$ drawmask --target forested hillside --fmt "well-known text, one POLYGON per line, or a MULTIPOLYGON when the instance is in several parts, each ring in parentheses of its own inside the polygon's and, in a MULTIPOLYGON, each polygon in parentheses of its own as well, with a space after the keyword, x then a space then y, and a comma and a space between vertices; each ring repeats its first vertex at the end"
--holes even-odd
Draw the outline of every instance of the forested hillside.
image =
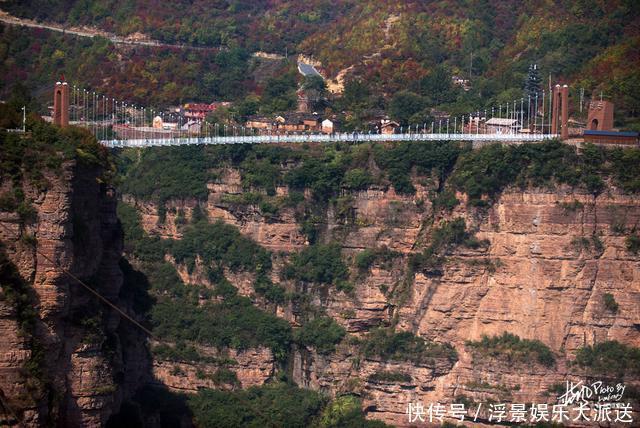
MULTIPOLYGON (((262 69, 249 58, 253 52, 262 51, 283 55, 307 54, 320 61, 327 78, 334 78, 343 70, 348 92, 355 96, 357 103, 334 105, 334 109, 346 108, 387 107, 395 93, 404 90, 416 96, 417 112, 434 107, 457 114, 520 98, 528 66, 537 62, 545 88, 549 79, 571 83, 574 106, 581 88, 588 97, 601 95, 617 103, 619 124, 634 127, 640 110, 640 51, 639 9, 633 0, 601 1, 491 1, 487 0, 407 2, 335 0, 302 2, 282 1, 277 2, 116 0, 11 1, 2 3, 2 9, 14 15, 70 25, 87 25, 125 36, 140 32, 159 41, 220 48, 222 53, 114 47, 104 40, 80 41, 71 36, 54 35, 43 31, 4 29, 0 46, 1 69, 9 78, 3 82, 3 92, 16 80, 41 84, 63 71, 79 82, 139 102, 167 105, 177 101, 237 100, 251 94, 259 97, 267 83, 262 69), (452 74, 470 80, 471 89, 467 92, 450 84, 452 74), (85 75, 100 76, 87 81, 85 75), (363 87, 352 87, 360 80, 363 87), (97 72, 84 73, 89 67, 97 72)), ((288 65, 283 62, 269 70, 269 76, 288 65)))

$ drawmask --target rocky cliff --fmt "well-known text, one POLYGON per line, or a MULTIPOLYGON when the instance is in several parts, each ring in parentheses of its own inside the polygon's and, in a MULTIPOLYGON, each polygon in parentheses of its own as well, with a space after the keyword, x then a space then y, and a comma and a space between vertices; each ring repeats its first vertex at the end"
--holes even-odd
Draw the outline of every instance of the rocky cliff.
POLYGON ((24 211, 0 213, 3 275, 0 324, 3 339, 0 344, 0 396, 2 400, 2 424, 25 426, 99 426, 105 424, 110 415, 118 410, 121 402, 133 394, 146 374, 149 360, 142 335, 116 312, 100 302, 70 276, 78 277, 116 305, 133 314, 130 299, 121 291, 122 273, 119 266, 122 250, 122 231, 117 217, 115 192, 101 183, 104 167, 82 161, 66 160, 57 168, 45 169, 39 181, 33 181, 26 177, 20 182, 3 181, 2 193, 8 195, 20 188, 30 205, 26 218, 24 211))
MULTIPOLYGON (((147 234, 180 239, 180 224, 188 221, 195 206, 205 209, 210 221, 220 220, 238 228, 244 236, 273 251, 273 282, 280 282, 290 292, 305 292, 313 305, 344 326, 349 335, 330 355, 297 346, 290 360, 289 372, 298 385, 335 394, 352 393, 360 395, 369 416, 398 426, 407 425, 407 403, 449 403, 462 400, 468 404, 492 402, 540 403, 553 401, 553 389, 566 380, 583 380, 588 372, 572 363, 579 348, 613 340, 634 347, 640 346, 640 259, 626 248, 625 239, 640 223, 640 199, 611 186, 599 194, 564 185, 505 189, 489 207, 475 208, 467 204, 465 193, 456 193, 461 203, 450 211, 434 209, 432 196, 440 186, 437 179, 411 178, 416 191, 413 195, 400 194, 389 185, 371 185, 363 191, 342 191, 340 207, 335 200, 325 207, 321 219, 320 242, 339 241, 350 271, 351 290, 305 287, 281 275, 292 254, 309 245, 295 207, 281 207, 276 214, 263 212, 258 203, 234 203, 234 197, 248 191, 241 181, 242 171, 229 166, 216 170, 216 179, 208 184, 208 201, 172 199, 165 204, 166 218, 158 218, 159 205, 126 194, 123 201, 136 206, 147 234), (374 328, 391 326, 434 342, 452 344, 458 354, 455 363, 438 357, 426 363, 381 358, 363 354, 357 344, 374 328), (441 222, 462 218, 479 245, 459 246, 449 251, 437 270, 411 269, 411 258, 429 246, 441 222), (554 364, 519 362, 497 352, 487 356, 470 345, 484 336, 498 336, 505 332, 542 343, 554 354, 554 364), (392 252, 391 260, 375 261, 364 270, 353 261, 361 251, 383 248, 392 252)), ((272 359, 253 358, 250 365, 239 362, 236 367, 239 379, 252 378, 242 386, 263 383, 274 368, 272 359)), ((213 383, 196 380, 193 366, 181 366, 179 382, 167 370, 163 362, 155 362, 154 370, 167 385, 189 384, 188 389, 213 383)), ((251 278, 230 274, 226 277, 258 306, 266 305, 252 290, 251 278)), ((301 310, 293 301, 278 305, 275 312, 295 326, 300 325, 301 310)), ((185 283, 208 284, 204 276, 178 269, 185 283)), ((278 187, 274 197, 286 197, 291 189, 278 187)), ((625 377, 630 385, 639 384, 635 375, 625 377)))

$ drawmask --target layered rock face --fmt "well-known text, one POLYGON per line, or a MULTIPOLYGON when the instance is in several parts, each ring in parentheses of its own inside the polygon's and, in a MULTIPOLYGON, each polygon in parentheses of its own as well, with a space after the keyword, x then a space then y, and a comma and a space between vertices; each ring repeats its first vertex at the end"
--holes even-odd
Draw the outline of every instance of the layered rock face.
POLYGON ((16 313, 15 303, 0 301, 0 328, 4 338, 0 344, 0 387, 6 419, 23 426, 59 425, 64 426, 98 426, 105 423, 110 415, 118 410, 120 403, 136 390, 147 372, 148 356, 142 335, 124 320, 62 271, 66 270, 89 284, 107 299, 127 311, 132 304, 120 296, 122 273, 118 265, 122 249, 122 232, 116 213, 115 193, 99 183, 100 169, 66 161, 60 173, 44 172, 48 184, 44 191, 28 181, 21 183, 26 199, 33 200, 34 220, 24 223, 16 214, 2 213, 0 235, 9 265, 26 285, 25 298, 34 313, 16 313))
MULTIPOLYGON (((413 182, 418 192, 411 196, 399 195, 391 188, 375 187, 349 194, 353 218, 347 222, 337 217, 331 204, 325 212, 321 240, 341 242, 344 260, 349 261, 362 249, 386 247, 400 254, 390 263, 374 263, 365 273, 351 266, 352 293, 307 287, 311 302, 339 322, 354 337, 364 337, 373 327, 394 325, 397 331, 408 331, 431 341, 453 344, 459 357, 454 365, 438 359, 424 366, 402 361, 386 361, 361 355, 353 345, 342 343, 332 355, 320 355, 312 349, 294 350, 290 368, 292 377, 299 385, 336 394, 347 392, 361 394, 368 416, 400 426, 409 425, 405 412, 408 403, 448 403, 463 396, 469 403, 504 402, 537 403, 554 402, 553 387, 567 379, 584 380, 585 372, 570 363, 578 348, 612 339, 634 347, 640 346, 640 259, 626 250, 624 237, 640 223, 640 201, 613 188, 598 196, 562 187, 554 189, 507 190, 487 209, 468 208, 462 195, 456 195, 462 202, 447 215, 433 211, 429 196, 434 187, 413 182), (408 270, 409 255, 421 252, 431 241, 431 235, 440 222, 462 217, 477 239, 488 243, 476 249, 457 247, 447 257, 438 275, 408 270), (465 342, 506 332, 545 343, 555 354, 556 365, 507 363, 499 358, 476 358, 465 342), (604 294, 611 295, 619 307, 616 312, 604 305, 604 294), (375 374, 393 373, 388 379, 375 374)), ((239 171, 228 168, 210 185, 206 208, 210 221, 220 220, 236 226, 245 235, 274 252, 274 279, 293 292, 297 285, 278 276, 289 255, 308 245, 292 208, 283 208, 275 215, 263 216, 257 206, 229 204, 227 196, 242 193, 239 171)), ((157 222, 157 205, 127 199, 138 207, 146 232, 179 238, 175 219, 168 215, 165 223, 157 222)), ((244 295, 252 295, 251 281, 241 275, 227 277, 244 295)), ((278 314, 298 326, 298 310, 290 303, 276 309, 278 314)), ((182 210, 188 217, 196 201, 170 201, 167 206, 182 210)), ((186 283, 201 283, 196 272, 190 275, 178 268, 186 283)), ((162 372, 167 384, 173 383, 162 363, 156 362, 155 372, 162 372)), ((270 372, 273 363, 266 358, 262 373, 270 372)), ((243 364, 238 364, 238 377, 242 377, 243 364)), ((638 379, 625 379, 630 384, 636 384, 638 379)), ((287 189, 278 189, 278 194, 286 194, 287 189)), ((193 385, 208 384, 194 380, 193 385)), ((262 307, 260 298, 253 301, 262 307)))
MULTIPOLYGON (((620 194, 594 196, 573 193, 565 189, 505 192, 488 212, 480 216, 471 212, 461 205, 451 217, 463 217, 479 239, 488 239, 489 247, 479 250, 457 248, 445 263, 442 276, 430 277, 422 273, 415 274, 409 293, 403 302, 389 301, 380 291, 400 287, 404 279, 402 269, 387 270, 374 266, 364 280, 358 282, 354 300, 343 296, 332 296, 325 303, 329 313, 355 333, 384 320, 397 322, 397 327, 434 341, 453 343, 460 359, 451 370, 436 379, 427 379, 411 364, 395 365, 394 370, 410 374, 413 379, 400 387, 396 384, 365 383, 365 397, 371 397, 371 416, 401 426, 408 423, 405 413, 407 403, 451 403, 455 397, 463 395, 476 402, 497 401, 523 403, 543 403, 549 401, 549 389, 567 379, 578 381, 586 379, 582 371, 566 364, 580 347, 612 340, 638 347, 640 339, 640 261, 625 249, 625 235, 619 230, 630 230, 640 222, 640 202, 632 197, 620 194), (511 364, 498 359, 491 361, 475 361, 465 345, 466 341, 504 333, 516 334, 522 338, 541 340, 555 352, 558 360, 555 367, 511 364), (605 308, 604 297, 608 292, 620 306, 617 313, 605 308), (347 316, 340 309, 353 308, 347 316)), ((351 377, 375 368, 378 363, 370 361, 361 362, 359 370, 354 370, 340 352, 327 365, 320 356, 312 370, 300 360, 295 369, 299 380, 339 391, 351 377)), ((406 245, 395 250, 409 249, 415 245, 406 245)), ((639 379, 628 379, 629 384, 637 384, 639 379)), ((399 240, 406 236, 406 230, 399 233, 399 240)))
POLYGON ((262 347, 241 351, 230 349, 223 353, 214 348, 198 346, 198 352, 205 357, 204 361, 181 361, 175 362, 154 358, 153 363, 153 378, 155 383, 177 392, 195 393, 202 388, 224 389, 245 388, 262 385, 275 374, 276 362, 270 349, 262 347), (235 375, 233 379, 224 379, 221 370, 235 375), (206 361, 207 356, 214 362, 206 361))

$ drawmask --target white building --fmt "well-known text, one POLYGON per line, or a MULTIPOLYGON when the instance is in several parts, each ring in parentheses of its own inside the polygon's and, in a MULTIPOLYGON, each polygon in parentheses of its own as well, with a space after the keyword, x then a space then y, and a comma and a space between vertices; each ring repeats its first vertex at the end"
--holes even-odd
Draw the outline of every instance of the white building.
POLYGON ((501 118, 490 118, 485 124, 486 133, 491 134, 501 134, 516 133, 520 132, 521 126, 517 119, 501 118))
POLYGON ((334 131, 334 123, 330 119, 326 119, 321 122, 321 131, 324 133, 333 133, 334 131))

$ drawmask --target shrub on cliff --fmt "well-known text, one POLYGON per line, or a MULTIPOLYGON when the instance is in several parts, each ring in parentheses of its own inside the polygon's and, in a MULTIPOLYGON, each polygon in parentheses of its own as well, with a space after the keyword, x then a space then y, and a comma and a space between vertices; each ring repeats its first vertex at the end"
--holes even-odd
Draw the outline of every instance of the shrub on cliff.
POLYGON ((271 267, 271 260, 269 252, 251 240, 241 235, 237 228, 221 222, 211 224, 203 221, 186 227, 182 239, 173 241, 168 249, 178 263, 187 263, 188 267, 194 265, 196 256, 200 256, 205 266, 215 265, 223 265, 233 270, 243 270, 261 272, 268 271, 271 267))
POLYGON ((611 293, 605 293, 603 296, 603 303, 606 309, 611 312, 613 313, 617 313, 619 309, 619 306, 614 297, 611 293))
POLYGON ((345 187, 351 190, 364 190, 373 183, 373 179, 369 172, 364 169, 360 168, 355 168, 346 172, 344 177, 343 184, 345 187))
POLYGON ((389 147, 382 145, 374 145, 374 153, 376 164, 388 174, 389 179, 398 193, 405 194, 415 194, 415 189, 409 178, 414 167, 419 175, 429 175, 434 171, 439 180, 444 180, 452 169, 459 155, 463 151, 458 144, 447 142, 412 142, 402 142, 389 147))
POLYGON ((394 258, 399 257, 401 254, 397 252, 390 250, 385 246, 378 248, 368 248, 358 253, 355 258, 355 265, 361 272, 369 269, 376 262, 381 264, 385 269, 389 269, 394 258))
POLYGON ((282 166, 279 164, 274 164, 268 159, 261 159, 259 160, 254 158, 246 160, 242 163, 242 183, 245 190, 249 190, 252 188, 262 188, 266 190, 267 194, 272 196, 275 195, 275 188, 280 182, 282 178, 281 175, 282 166))
POLYGON ((270 282, 264 274, 271 268, 270 254, 254 242, 243 236, 232 226, 221 223, 208 224, 205 220, 186 227, 182 240, 163 240, 148 237, 139 224, 139 217, 133 208, 123 204, 121 209, 126 249, 134 248, 142 272, 127 272, 126 280, 132 279, 133 284, 126 283, 127 291, 140 285, 158 300, 149 311, 154 332, 158 337, 178 341, 191 341, 221 348, 230 347, 241 349, 259 346, 269 347, 280 362, 285 358, 291 339, 291 328, 286 321, 255 307, 248 298, 239 296, 236 289, 223 276, 223 266, 235 270, 245 270, 258 273, 256 284, 256 292, 263 294, 270 300, 280 302, 284 300, 284 290, 270 282), (177 262, 193 267, 198 255, 205 265, 209 281, 216 286, 214 290, 194 285, 186 286, 179 277, 175 267, 164 260, 165 251, 172 254, 177 262), (215 293, 222 298, 221 302, 212 301, 215 293), (152 243, 148 249, 145 243, 152 243))
POLYGON ((402 372, 394 371, 377 371, 368 377, 367 380, 370 382, 379 382, 383 383, 387 382, 392 383, 407 382, 411 382, 412 378, 410 374, 402 372))
POLYGON ((295 386, 283 383, 274 383, 233 392, 210 390, 202 390, 189 398, 189 406, 192 410, 198 426, 205 427, 226 427, 233 428, 247 426, 255 427, 266 426, 308 427, 313 425, 313 421, 317 418, 325 404, 325 399, 317 392, 299 388, 295 386))
POLYGON ((410 260, 410 265, 413 271, 420 270, 437 275, 441 275, 441 266, 445 260, 445 256, 451 252, 456 246, 462 246, 474 249, 488 245, 488 240, 481 241, 476 238, 466 230, 466 221, 462 218, 457 218, 451 221, 444 221, 437 227, 433 230, 429 246, 421 253, 413 255, 410 260))
POLYGON ((140 224, 141 220, 139 212, 134 207, 123 202, 119 202, 117 209, 118 217, 122 225, 124 236, 124 246, 125 252, 141 260, 148 262, 163 262, 167 247, 170 242, 163 240, 157 236, 148 236, 140 224))
POLYGON ((322 413, 318 426, 320 428, 383 428, 389 426, 381 421, 375 420, 369 420, 364 417, 362 410, 362 403, 360 398, 352 395, 337 396, 331 403, 326 406, 322 413))
POLYGON ((628 251, 634 254, 638 254, 640 251, 640 236, 636 234, 632 234, 625 238, 625 244, 628 251))
POLYGON ((593 194, 600 194, 605 189, 605 180, 613 179, 627 192, 640 192, 640 171, 637 167, 637 163, 640 158, 640 150, 634 148, 610 149, 587 144, 580 153, 572 146, 554 140, 537 144, 524 144, 516 146, 506 146, 495 144, 463 153, 460 157, 451 176, 451 183, 458 190, 465 192, 469 197, 469 203, 478 206, 488 205, 494 199, 509 185, 514 185, 524 188, 528 186, 552 186, 558 184, 566 184, 572 186, 581 186, 593 194))
POLYGON ((362 409, 361 400, 357 397, 349 395, 340 396, 329 402, 327 398, 315 391, 299 388, 294 385, 280 382, 267 384, 243 390, 223 391, 204 389, 188 398, 188 404, 193 413, 197 425, 203 427, 231 428, 242 427, 279 427, 304 428, 313 426, 321 428, 383 428, 388 426, 380 421, 366 419, 362 409))
POLYGON ((254 282, 253 287, 256 293, 260 295, 265 297, 267 301, 275 303, 280 304, 284 303, 285 299, 285 290, 282 286, 274 284, 266 275, 262 274, 256 278, 254 282))
POLYGON ((620 377, 627 376, 636 377, 640 375, 640 348, 633 347, 614 341, 606 341, 601 343, 581 348, 576 352, 576 364, 587 369, 594 374, 614 376, 620 377))
POLYGON ((330 317, 325 316, 316 318, 304 324, 301 328, 294 332, 294 340, 303 346, 315 348, 318 353, 323 354, 328 354, 335 351, 335 345, 339 343, 344 337, 346 333, 345 329, 337 323, 330 317))
POLYGON ((123 176, 121 191, 125 194, 129 194, 141 200, 151 200, 161 204, 171 198, 195 198, 201 200, 205 200, 208 194, 206 184, 212 177, 209 171, 210 166, 203 146, 192 146, 170 147, 158 147, 143 150, 135 149, 127 149, 119 153, 118 157, 120 170, 123 176))
POLYGON ((0 178, 11 180, 16 186, 23 178, 27 178, 39 188, 44 189, 48 185, 43 175, 45 171, 59 172, 63 161, 74 159, 84 165, 101 167, 103 171, 102 181, 111 180, 112 165, 107 149, 97 143, 95 138, 86 130, 75 126, 64 128, 56 127, 34 117, 30 117, 27 123, 28 134, 8 133, 4 130, 0 130, 0 178))
POLYGON ((285 177, 285 183, 295 190, 311 189, 314 199, 319 202, 326 202, 339 191, 346 168, 344 164, 334 157, 330 156, 324 156, 320 158, 310 157, 306 159, 301 166, 287 173, 285 177))
POLYGON ((490 337, 484 335, 480 341, 467 341, 465 345, 470 349, 473 354, 474 358, 492 358, 505 359, 511 363, 529 364, 533 363, 537 363, 547 367, 552 367, 555 363, 555 357, 550 348, 539 340, 534 340, 522 339, 516 335, 505 332, 501 335, 490 337))
POLYGON ((348 270, 341 257, 341 247, 337 244, 317 244, 307 247, 293 256, 291 264, 286 267, 284 271, 284 276, 288 279, 292 279, 312 283, 337 285, 348 278, 348 270))
POLYGON ((370 358, 377 357, 383 360, 412 361, 415 364, 434 364, 435 359, 446 359, 452 364, 457 361, 457 351, 449 344, 443 344, 428 341, 409 332, 400 332, 396 333, 389 329, 379 328, 370 332, 361 344, 361 350, 365 357, 370 358))
POLYGON ((198 304, 197 295, 178 298, 159 298, 158 302, 151 311, 154 333, 165 339, 193 341, 220 348, 230 347, 237 349, 245 349, 260 346, 269 347, 279 361, 284 361, 291 339, 291 329, 288 322, 253 306, 250 299, 240 296, 226 296, 223 302, 214 303, 198 304))

